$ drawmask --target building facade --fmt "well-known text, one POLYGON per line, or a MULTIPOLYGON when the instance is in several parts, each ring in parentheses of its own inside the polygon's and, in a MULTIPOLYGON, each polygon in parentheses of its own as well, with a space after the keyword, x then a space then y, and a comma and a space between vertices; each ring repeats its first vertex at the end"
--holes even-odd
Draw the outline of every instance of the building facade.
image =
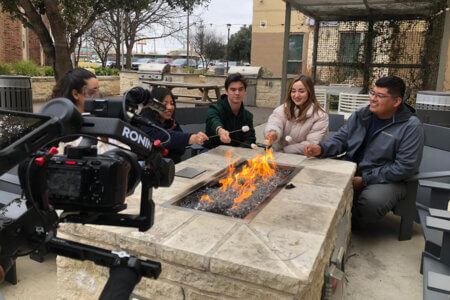
MULTIPOLYGON (((285 13, 285 2, 281 0, 253 0, 252 40, 251 55, 251 65, 260 66, 266 70, 266 74, 271 74, 277 77, 281 76, 282 66, 285 13)), ((310 26, 310 19, 296 10, 292 10, 289 44, 288 74, 297 74, 301 73, 306 74, 310 73, 311 58, 313 39, 313 26, 310 26)))
POLYGON ((44 65, 44 54, 38 38, 30 29, 23 26, 19 20, 12 20, 9 14, 0 11, 0 63, 8 63, 23 60, 31 60, 40 65, 44 65))

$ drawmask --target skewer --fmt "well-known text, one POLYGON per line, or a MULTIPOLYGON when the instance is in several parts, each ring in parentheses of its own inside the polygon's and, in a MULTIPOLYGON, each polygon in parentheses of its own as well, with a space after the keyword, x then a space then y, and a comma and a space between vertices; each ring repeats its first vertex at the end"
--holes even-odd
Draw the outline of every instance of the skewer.
MULTIPOLYGON (((244 132, 244 133, 249 131, 250 130, 249 126, 245 126, 247 125, 243 126, 241 127, 243 128, 232 131, 230 131, 229 134, 240 131, 244 132)), ((210 136, 208 137, 211 138, 219 137, 219 136, 217 133, 216 135, 210 136)))
POLYGON ((247 146, 255 150, 259 147, 260 148, 261 148, 265 149, 266 147, 270 149, 273 146, 271 145, 267 145, 259 143, 255 143, 249 144, 236 140, 232 139, 230 140, 238 143, 239 143, 239 144, 247 146))

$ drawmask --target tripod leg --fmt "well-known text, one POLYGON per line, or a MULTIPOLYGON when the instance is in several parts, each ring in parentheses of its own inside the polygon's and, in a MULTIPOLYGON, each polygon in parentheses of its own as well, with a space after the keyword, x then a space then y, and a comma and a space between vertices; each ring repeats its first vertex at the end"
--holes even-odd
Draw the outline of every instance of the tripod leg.
POLYGON ((16 285, 17 283, 16 263, 17 262, 14 262, 14 263, 8 272, 7 274, 6 272, 5 280, 11 283, 11 284, 16 285))

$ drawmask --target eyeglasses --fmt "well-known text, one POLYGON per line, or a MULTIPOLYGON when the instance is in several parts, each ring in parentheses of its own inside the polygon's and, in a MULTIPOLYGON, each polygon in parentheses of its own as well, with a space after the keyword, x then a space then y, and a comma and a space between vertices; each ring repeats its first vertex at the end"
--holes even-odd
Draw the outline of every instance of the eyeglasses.
POLYGON ((84 86, 83 89, 83 95, 88 98, 102 98, 102 94, 99 90, 98 88, 89 88, 88 86, 84 86))
POLYGON ((382 100, 390 96, 388 95, 380 94, 376 94, 372 89, 370 92, 369 90, 369 95, 372 96, 373 96, 379 100, 382 100))

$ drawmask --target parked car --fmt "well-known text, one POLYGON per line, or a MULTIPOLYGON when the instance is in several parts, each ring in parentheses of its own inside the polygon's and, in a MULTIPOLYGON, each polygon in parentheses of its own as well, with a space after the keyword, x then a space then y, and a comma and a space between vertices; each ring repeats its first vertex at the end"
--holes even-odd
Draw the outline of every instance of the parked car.
POLYGON ((155 61, 155 63, 165 64, 169 64, 172 60, 173 59, 167 58, 157 58, 155 61))
POLYGON ((154 62, 156 60, 152 58, 141 58, 131 64, 131 69, 136 70, 138 70, 141 65, 154 62))
MULTIPOLYGON (((169 64, 174 67, 182 68, 187 66, 187 59, 175 59, 169 64)), ((189 59, 189 66, 192 67, 196 67, 197 65, 197 63, 195 59, 189 59)))

